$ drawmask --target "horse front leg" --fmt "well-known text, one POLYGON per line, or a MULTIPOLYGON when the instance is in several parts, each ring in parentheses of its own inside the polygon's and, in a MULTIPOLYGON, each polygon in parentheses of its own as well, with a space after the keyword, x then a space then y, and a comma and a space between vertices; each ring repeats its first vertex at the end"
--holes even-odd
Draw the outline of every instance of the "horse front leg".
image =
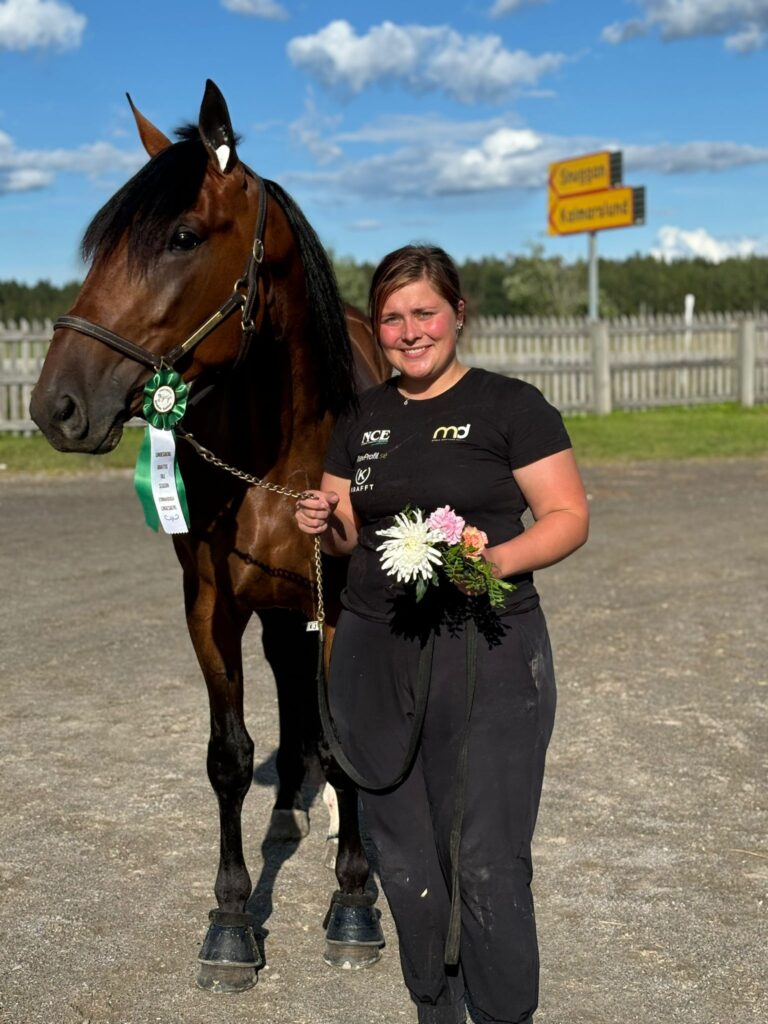
MULTIPOLYGON (((316 640, 306 634, 306 619, 300 612, 277 608, 257 610, 262 626, 262 643, 265 656, 272 670, 277 687, 279 722, 279 744, 276 759, 278 786, 268 837, 272 840, 296 841, 308 836, 310 827, 309 816, 302 798, 302 787, 317 761, 318 716, 315 706, 315 686, 316 640)), ((320 783, 318 765, 314 782, 320 783)))
POLYGON ((357 790, 328 754, 323 750, 323 764, 327 779, 335 794, 338 816, 338 844, 334 865, 338 888, 333 895, 326 919, 326 945, 323 959, 331 966, 349 969, 358 969, 374 965, 380 958, 384 940, 380 922, 380 913, 375 905, 378 893, 369 889, 370 866, 360 833, 357 790))
POLYGON ((256 984, 258 970, 263 964, 253 929, 253 919, 245 910, 252 887, 243 852, 241 816, 243 801, 252 781, 254 745, 245 727, 243 705, 243 680, 241 642, 248 616, 237 608, 235 602, 195 579, 185 590, 188 628, 207 686, 210 711, 210 732, 207 761, 208 776, 218 801, 220 824, 220 857, 214 890, 218 906, 209 913, 210 923, 199 955, 198 986, 211 991, 242 991, 256 984))

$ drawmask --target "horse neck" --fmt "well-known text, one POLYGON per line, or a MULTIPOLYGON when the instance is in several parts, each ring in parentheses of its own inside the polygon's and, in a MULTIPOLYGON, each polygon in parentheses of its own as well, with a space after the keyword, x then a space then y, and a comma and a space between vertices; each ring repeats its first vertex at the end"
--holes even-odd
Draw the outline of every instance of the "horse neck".
MULTIPOLYGON (((247 358, 241 367, 224 375, 211 392, 192 413, 190 428, 222 459, 246 471, 289 486, 291 477, 300 474, 299 488, 318 483, 332 418, 318 410, 316 372, 311 353, 312 336, 310 319, 304 302, 286 302, 285 282, 278 289, 270 281, 266 288, 266 308, 260 329, 251 341, 247 358)), ((303 289, 303 276, 297 284, 303 289)))

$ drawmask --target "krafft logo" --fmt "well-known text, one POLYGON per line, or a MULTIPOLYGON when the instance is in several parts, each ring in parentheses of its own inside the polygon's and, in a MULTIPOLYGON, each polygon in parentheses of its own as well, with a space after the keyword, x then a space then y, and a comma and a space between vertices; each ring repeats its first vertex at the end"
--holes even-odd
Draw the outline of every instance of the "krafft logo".
POLYGON ((462 440, 468 437, 470 431, 471 423, 461 426, 440 426, 434 430, 432 441, 453 440, 462 440))
POLYGON ((361 467, 356 470, 354 481, 355 485, 359 487, 366 484, 371 474, 371 467, 363 468, 361 467))
POLYGON ((390 429, 376 429, 378 430, 365 431, 362 437, 362 445, 383 445, 388 443, 390 436, 390 429))

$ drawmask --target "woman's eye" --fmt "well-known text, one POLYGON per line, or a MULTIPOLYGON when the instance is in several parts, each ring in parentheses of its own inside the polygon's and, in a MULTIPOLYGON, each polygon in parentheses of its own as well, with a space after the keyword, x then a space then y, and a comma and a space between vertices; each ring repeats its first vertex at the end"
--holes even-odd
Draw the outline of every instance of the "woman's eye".
POLYGON ((188 228, 177 228, 170 241, 170 249, 174 251, 190 251, 198 247, 203 240, 188 228))

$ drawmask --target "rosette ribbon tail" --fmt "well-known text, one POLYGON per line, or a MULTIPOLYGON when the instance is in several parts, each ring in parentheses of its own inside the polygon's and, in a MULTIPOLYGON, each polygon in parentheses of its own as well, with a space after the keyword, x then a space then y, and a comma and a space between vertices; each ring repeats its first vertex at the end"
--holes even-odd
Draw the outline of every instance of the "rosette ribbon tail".
POLYGON ((170 370, 158 370, 145 386, 143 412, 148 424, 137 460, 134 478, 135 488, 142 506, 147 525, 156 531, 161 527, 168 534, 186 533, 189 529, 190 518, 185 487, 176 458, 176 438, 173 426, 180 421, 186 409, 187 386, 178 373, 170 370))

